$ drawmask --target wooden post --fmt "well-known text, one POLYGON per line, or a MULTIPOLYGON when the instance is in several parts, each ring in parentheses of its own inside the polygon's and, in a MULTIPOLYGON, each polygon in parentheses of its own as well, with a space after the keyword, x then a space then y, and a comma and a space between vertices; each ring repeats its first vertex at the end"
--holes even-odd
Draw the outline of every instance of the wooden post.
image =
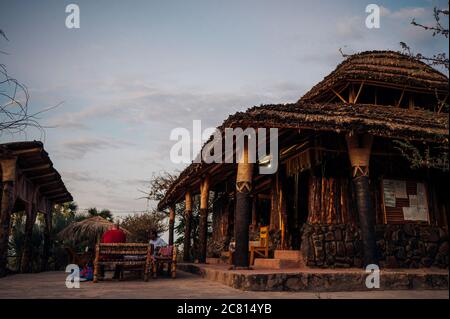
POLYGON ((414 96, 413 98, 412 94, 409 98, 409 108, 410 110, 414 110, 415 106, 414 96))
POLYGON ((207 245, 207 226, 208 212, 209 190, 209 178, 207 175, 202 181, 200 188, 200 209, 199 232, 199 250, 198 259, 199 263, 206 263, 207 245))
POLYGON ((352 104, 356 103, 355 102, 355 89, 353 84, 350 84, 349 89, 349 95, 348 102, 352 104))
POLYGON ((252 221, 251 223, 253 231, 255 231, 257 226, 257 208, 256 210, 257 202, 257 196, 255 195, 252 200, 252 221))
POLYGON ((41 271, 45 271, 48 270, 48 261, 52 244, 51 232, 52 228, 52 214, 51 205, 50 207, 47 211, 44 217, 44 231, 43 238, 44 236, 43 249, 43 253, 41 263, 41 271))
POLYGON ((369 183, 369 162, 373 137, 367 134, 362 136, 354 135, 348 135, 346 137, 349 156, 352 168, 352 176, 356 194, 356 201, 359 218, 364 256, 364 265, 377 264, 377 260, 375 232, 375 214, 371 202, 371 197, 369 183))
POLYGON ((16 174, 15 170, 16 164, 16 158, 5 159, 0 162, 2 170, 2 190, 0 213, 0 277, 6 276, 7 264, 8 242, 9 238, 11 214, 14 206, 14 187, 16 174))
POLYGON ((192 207, 192 200, 191 193, 188 191, 185 195, 185 224, 184 235, 183 256, 183 261, 187 262, 190 261, 190 255, 191 239, 192 207))
POLYGON ((173 245, 174 243, 174 232, 175 214, 175 205, 171 205, 169 208, 169 245, 173 245))
POLYGON ((37 214, 36 206, 30 203, 28 205, 27 203, 26 220, 24 238, 23 248, 21 260, 21 269, 20 269, 22 273, 27 273, 32 272, 32 263, 31 259, 32 249, 31 245, 32 235, 33 228, 36 220, 37 214))
POLYGON ((234 268, 239 269, 248 269, 249 265, 249 226, 251 210, 251 201, 250 194, 252 187, 253 164, 249 162, 248 146, 245 145, 241 158, 238 164, 236 183, 236 201, 235 224, 235 249, 233 263, 234 268))

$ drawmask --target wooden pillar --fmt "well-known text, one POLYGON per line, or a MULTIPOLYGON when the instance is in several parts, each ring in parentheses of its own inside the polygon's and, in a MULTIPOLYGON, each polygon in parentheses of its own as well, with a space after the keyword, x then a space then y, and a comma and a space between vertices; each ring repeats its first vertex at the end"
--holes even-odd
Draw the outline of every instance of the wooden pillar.
POLYGON ((22 273, 28 273, 32 271, 32 259, 31 261, 32 249, 31 245, 32 237, 32 233, 35 222, 36 222, 37 212, 35 205, 31 204, 27 204, 26 220, 24 236, 23 248, 21 260, 21 269, 20 269, 22 273))
POLYGON ((16 158, 5 159, 0 162, 2 170, 2 186, 1 193, 2 191, 0 213, 0 277, 6 276, 7 264, 8 243, 9 239, 10 225, 11 216, 14 205, 14 186, 16 174, 15 170, 16 164, 16 158))
POLYGON ((44 231, 43 235, 44 239, 43 246, 43 253, 41 261, 41 271, 47 271, 48 269, 48 260, 50 255, 50 251, 52 246, 52 240, 51 236, 52 224, 52 212, 51 208, 49 208, 44 216, 44 231))
POLYGON ((169 208, 169 245, 173 245, 174 243, 174 232, 175 214, 175 205, 171 205, 169 208))
POLYGON ((199 232, 199 250, 198 259, 199 263, 206 263, 207 245, 207 232, 208 224, 207 226, 208 212, 209 190, 209 178, 207 175, 202 181, 200 187, 200 209, 199 232))
POLYGON ((192 214, 192 197, 190 192, 185 193, 185 227, 184 232, 183 261, 187 262, 190 261, 191 238, 191 234, 192 214))
POLYGON ((375 213, 373 207, 372 208, 369 180, 369 162, 373 137, 366 134, 361 136, 355 135, 348 135, 346 137, 349 156, 352 168, 352 176, 356 194, 356 201, 359 218, 364 256, 364 265, 377 264, 377 260, 375 232, 375 213))
POLYGON ((252 199, 252 217, 251 222, 252 228, 255 232, 257 225, 257 197, 255 194, 252 199))
POLYGON ((356 97, 355 92, 355 88, 353 84, 350 84, 349 89, 349 95, 348 102, 352 104, 355 103, 355 99, 356 97))
POLYGON ((233 261, 233 266, 237 269, 244 269, 249 267, 249 260, 248 256, 249 252, 249 227, 251 212, 251 201, 250 194, 252 187, 253 164, 249 162, 249 157, 247 145, 245 145, 241 158, 238 164, 236 182, 236 201, 235 224, 235 249, 233 261))

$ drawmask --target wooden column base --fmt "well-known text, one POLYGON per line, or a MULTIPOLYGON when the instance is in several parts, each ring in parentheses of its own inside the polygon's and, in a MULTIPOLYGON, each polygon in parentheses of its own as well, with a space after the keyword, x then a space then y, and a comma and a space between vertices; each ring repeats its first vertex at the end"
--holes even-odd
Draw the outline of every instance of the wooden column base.
POLYGON ((355 186, 357 207, 362 238, 362 242, 364 257, 364 262, 365 266, 378 263, 375 236, 375 215, 371 204, 371 200, 369 182, 369 176, 360 176, 353 179, 353 182, 355 186))
POLYGON ((0 277, 6 276, 7 271, 7 259, 8 245, 10 226, 11 215, 13 207, 13 194, 14 186, 13 182, 5 181, 7 182, 3 182, 2 189, 1 205, 0 216, 0 277))
POLYGON ((205 208, 201 208, 200 211, 199 232, 199 249, 198 262, 201 263, 206 263, 207 245, 207 209, 205 208))
POLYGON ((235 234, 235 249, 233 261, 233 267, 248 268, 249 266, 249 225, 251 210, 251 200, 249 192, 236 192, 235 234))
POLYGON ((185 224, 184 233, 183 254, 183 261, 187 262, 191 261, 190 251, 191 247, 191 219, 192 213, 193 212, 189 211, 185 213, 185 224))

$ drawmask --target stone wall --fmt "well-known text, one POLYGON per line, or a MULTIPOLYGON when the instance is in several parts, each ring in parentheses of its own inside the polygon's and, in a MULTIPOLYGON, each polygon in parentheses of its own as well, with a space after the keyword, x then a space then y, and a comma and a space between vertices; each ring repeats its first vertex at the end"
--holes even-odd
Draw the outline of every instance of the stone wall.
MULTIPOLYGON (((448 232, 441 228, 433 226, 405 224, 406 225, 377 225, 376 231, 378 255, 380 267, 393 268, 414 268, 435 266, 442 268, 448 268, 449 261, 448 232)), ((363 267, 363 256, 360 231, 358 227, 346 224, 334 225, 315 225, 305 224, 302 229, 302 244, 301 248, 306 264, 311 267, 363 267)))

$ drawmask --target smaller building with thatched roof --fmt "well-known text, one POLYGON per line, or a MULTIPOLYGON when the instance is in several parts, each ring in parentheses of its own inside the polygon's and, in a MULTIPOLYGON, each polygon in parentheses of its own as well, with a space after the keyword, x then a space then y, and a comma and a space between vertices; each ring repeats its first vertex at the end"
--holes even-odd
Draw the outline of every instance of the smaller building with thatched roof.
POLYGON ((27 272, 31 271, 30 250, 32 230, 38 214, 43 214, 45 222, 44 233, 44 243, 41 269, 46 270, 51 244, 50 233, 52 216, 52 209, 54 205, 72 201, 72 196, 65 186, 58 171, 54 168, 48 154, 44 149, 42 141, 25 141, 0 144, 0 165, 1 187, 0 200, 1 204, 0 217, 0 276, 6 275, 8 244, 10 233, 11 214, 21 211, 26 211, 25 239, 23 251, 21 258, 21 272, 27 272))

